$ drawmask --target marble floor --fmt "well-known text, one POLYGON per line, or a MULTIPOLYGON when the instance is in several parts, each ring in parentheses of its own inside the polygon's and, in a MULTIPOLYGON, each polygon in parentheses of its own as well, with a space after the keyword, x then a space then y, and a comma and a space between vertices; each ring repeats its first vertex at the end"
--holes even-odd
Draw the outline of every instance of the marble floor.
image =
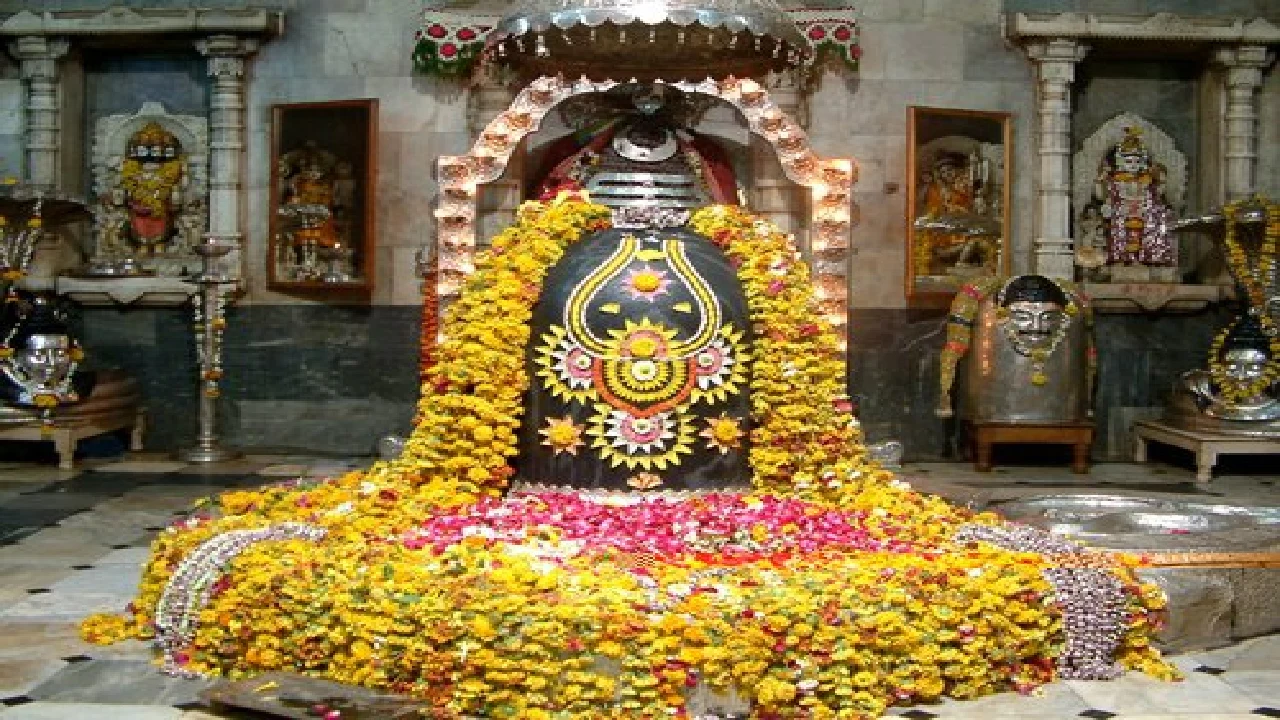
MULTIPOLYGON (((202 707, 198 695, 206 683, 163 676, 151 665, 149 648, 138 641, 105 647, 90 646, 77 638, 76 621, 92 611, 120 610, 131 600, 152 535, 184 512, 194 500, 233 487, 244 487, 300 475, 329 475, 368 461, 286 456, 256 456, 217 465, 189 465, 153 455, 135 454, 122 459, 89 461, 72 472, 26 462, 0 464, 0 720, 87 718, 98 720, 153 720, 242 717, 202 707)), ((1172 658, 1188 677, 1180 683, 1162 683, 1134 673, 1112 682, 1060 681, 1029 697, 1005 694, 972 701, 893 709, 890 716, 914 718, 1237 718, 1280 717, 1280 636, 1266 636, 1210 651, 1185 653, 1172 658)), ((943 494, 958 502, 978 504, 1051 491, 1097 492, 1216 497, 1246 502, 1280 503, 1279 474, 1227 473, 1208 486, 1196 486, 1189 468, 1164 465, 1103 464, 1084 477, 1056 468, 1002 467, 986 475, 960 464, 909 464, 904 473, 918 488, 943 494)))

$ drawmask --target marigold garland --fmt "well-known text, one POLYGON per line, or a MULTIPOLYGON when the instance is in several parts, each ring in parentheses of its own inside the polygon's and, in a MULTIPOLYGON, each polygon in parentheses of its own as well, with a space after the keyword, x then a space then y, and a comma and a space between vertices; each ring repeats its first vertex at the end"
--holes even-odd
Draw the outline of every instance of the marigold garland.
POLYGON ((1268 287, 1276 277, 1277 256, 1280 252, 1280 204, 1271 203, 1259 196, 1249 201, 1242 201, 1226 205, 1223 210, 1225 224, 1224 241, 1228 263, 1235 278, 1245 293, 1247 311, 1257 318, 1269 340, 1270 355, 1262 375, 1251 381, 1243 381, 1232 376, 1228 371, 1223 358, 1223 350, 1228 337, 1241 320, 1232 321, 1216 335, 1210 346, 1208 360, 1210 374, 1222 397, 1229 403, 1247 402, 1266 392, 1272 385, 1280 381, 1280 332, 1266 307, 1268 287), (1265 222, 1256 265, 1251 263, 1239 237, 1239 213, 1244 205, 1260 205, 1264 208, 1265 222))
MULTIPOLYGON (((658 500, 623 506, 569 494, 499 497, 506 484, 527 377, 523 364, 531 314, 545 273, 573 241, 607 223, 607 210, 569 195, 527 205, 482 257, 462 296, 445 314, 445 339, 424 384, 417 425, 400 459, 341 476, 225 493, 156 538, 129 624, 99 615, 84 622, 82 636, 95 642, 151 634, 156 601, 179 561, 212 535, 297 521, 327 529, 322 541, 257 542, 230 561, 203 611, 190 649, 176 655, 189 671, 238 677, 284 669, 419 696, 434 708, 429 717, 552 718, 590 719, 683 716, 688 687, 733 690, 752 703, 757 718, 858 718, 879 716, 888 703, 971 697, 1009 687, 1026 691, 1053 678, 1064 631, 1041 554, 1000 550, 984 543, 947 543, 961 524, 996 522, 915 493, 864 458, 857 428, 841 403, 843 369, 830 328, 814 320, 808 274, 788 236, 737 208, 708 208, 694 215, 692 226, 725 248, 744 286, 756 332, 751 441, 757 493, 658 500)), ((1127 622, 1118 660, 1160 676, 1172 673, 1147 642, 1163 600, 1157 589, 1136 583, 1128 557, 1106 563, 1122 582, 1127 622)))

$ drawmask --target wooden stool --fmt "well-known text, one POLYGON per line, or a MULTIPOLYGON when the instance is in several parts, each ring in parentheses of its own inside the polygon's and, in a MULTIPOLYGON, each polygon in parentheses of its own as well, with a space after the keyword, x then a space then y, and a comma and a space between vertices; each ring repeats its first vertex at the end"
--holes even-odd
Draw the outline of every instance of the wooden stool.
POLYGON ((1138 421, 1134 426, 1135 444, 1134 458, 1136 462, 1147 462, 1147 443, 1154 442, 1169 445, 1191 451, 1194 455, 1197 469, 1196 482, 1202 484, 1211 482, 1213 469, 1220 455, 1229 454, 1280 454, 1280 440, 1273 438, 1237 435, 1189 430, 1156 420, 1138 421))
POLYGON ((1050 424, 985 422, 971 422, 975 469, 980 472, 990 472, 992 468, 992 446, 996 444, 1017 444, 1036 443, 1073 445, 1072 472, 1083 475, 1089 471, 1089 457, 1095 426, 1090 422, 1050 424))

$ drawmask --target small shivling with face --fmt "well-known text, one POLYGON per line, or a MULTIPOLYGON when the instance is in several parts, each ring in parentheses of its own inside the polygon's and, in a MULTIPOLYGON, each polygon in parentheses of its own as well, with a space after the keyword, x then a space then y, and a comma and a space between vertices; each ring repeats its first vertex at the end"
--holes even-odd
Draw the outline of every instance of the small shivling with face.
POLYGON ((25 310, 8 319, 8 328, 4 332, 4 342, 0 349, 0 397, 19 405, 31 405, 45 408, 78 401, 87 390, 76 381, 76 371, 83 354, 78 345, 70 335, 64 318, 50 300, 40 296, 29 296, 26 300, 8 303, 12 306, 24 306, 25 310))
POLYGON ((1182 384, 1197 400, 1201 410, 1209 415, 1233 419, 1266 420, 1280 419, 1280 370, 1276 366, 1272 339, 1267 333, 1260 315, 1249 314, 1239 319, 1217 339, 1211 352, 1209 371, 1193 371, 1183 376, 1182 384))
POLYGON ((1003 287, 997 300, 1005 320, 1004 326, 1006 335, 1012 345, 1020 354, 1030 356, 1040 350, 1049 355, 1059 342, 1070 320, 1068 312, 1069 300, 1061 288, 1049 279, 1038 275, 1024 275, 1014 279, 1003 287))

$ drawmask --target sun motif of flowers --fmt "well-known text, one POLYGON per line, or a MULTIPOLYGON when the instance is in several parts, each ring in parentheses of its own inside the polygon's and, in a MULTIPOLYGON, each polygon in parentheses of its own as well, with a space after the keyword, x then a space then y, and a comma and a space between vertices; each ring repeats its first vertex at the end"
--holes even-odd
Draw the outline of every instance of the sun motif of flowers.
POLYGON ((537 376, 542 379, 542 386, 554 396, 570 402, 584 402, 594 397, 592 385, 594 359, 586 350, 568 337, 564 328, 554 325, 542 337, 542 341, 535 350, 535 362, 538 367, 537 376))
POLYGON ((713 341, 693 356, 692 366, 696 379, 696 387, 693 394, 694 402, 719 402, 737 394, 740 386, 745 386, 747 365, 750 359, 748 348, 743 342, 744 333, 726 324, 713 341))
POLYGON ((638 417, 624 410, 617 410, 606 404, 596 404, 597 414, 592 418, 586 434, 594 438, 590 446, 598 450, 600 457, 614 467, 625 466, 630 469, 638 468, 645 471, 662 470, 679 464, 681 455, 692 453, 693 427, 683 413, 658 413, 645 417, 638 417))
POLYGON ((721 454, 725 454, 741 446, 741 439, 745 434, 740 425, 740 421, 725 414, 721 414, 718 418, 706 418, 707 427, 698 435, 707 440, 708 449, 718 450, 721 454))
POLYGON ((630 269, 624 279, 625 289, 632 298, 638 300, 645 300, 651 303, 660 295, 666 294, 671 282, 669 274, 663 270, 656 269, 646 264, 638 268, 630 269))
POLYGON ((644 316, 638 323, 629 319, 625 320, 623 328, 610 329, 611 343, 617 350, 617 356, 626 358, 663 360, 667 357, 670 346, 678 331, 659 323, 655 323, 644 316))
POLYGON ((562 418, 548 418, 546 425, 539 431, 544 437, 542 444, 552 448, 556 454, 566 453, 576 456, 577 451, 583 444, 583 428, 574 423, 571 416, 567 415, 562 418))

